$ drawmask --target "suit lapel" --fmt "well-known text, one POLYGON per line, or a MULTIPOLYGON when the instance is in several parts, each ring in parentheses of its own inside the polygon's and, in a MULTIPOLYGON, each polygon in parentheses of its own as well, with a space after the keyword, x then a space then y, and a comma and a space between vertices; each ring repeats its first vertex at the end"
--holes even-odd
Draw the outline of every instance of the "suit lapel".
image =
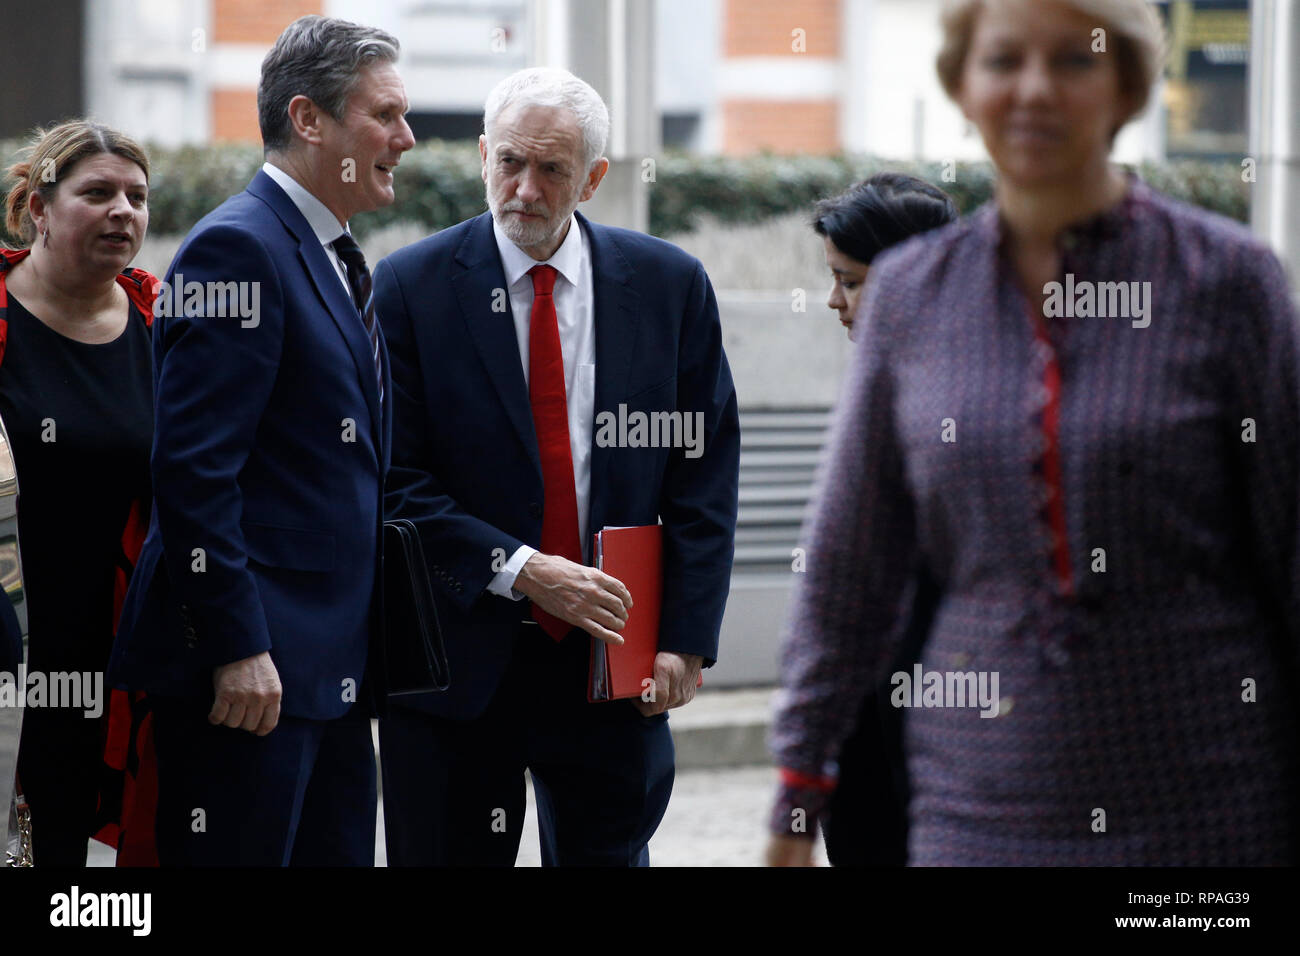
POLYGON ((467 331, 514 428, 541 476, 541 467, 535 431, 506 281, 492 228, 491 213, 485 213, 474 221, 456 255, 456 260, 464 269, 452 276, 452 283, 467 331), (499 301, 504 306, 498 311, 492 307, 499 301))
MULTIPOLYGON (((594 415, 609 411, 616 414, 619 402, 625 398, 642 315, 643 300, 631 285, 633 269, 605 228, 591 223, 578 213, 577 221, 586 232, 590 245, 593 281, 593 309, 596 345, 596 377, 594 415)), ((617 449, 602 447, 595 441, 598 431, 593 421, 592 434, 589 527, 593 534, 604 525, 605 499, 610 462, 617 449)))
POLYGON ((377 454, 383 455, 378 443, 382 438, 382 415, 379 406, 378 386, 368 339, 358 311, 309 223, 281 188, 264 171, 259 171, 247 190, 268 204, 299 242, 298 254, 311 281, 353 356, 371 419, 373 434, 377 435, 377 454))

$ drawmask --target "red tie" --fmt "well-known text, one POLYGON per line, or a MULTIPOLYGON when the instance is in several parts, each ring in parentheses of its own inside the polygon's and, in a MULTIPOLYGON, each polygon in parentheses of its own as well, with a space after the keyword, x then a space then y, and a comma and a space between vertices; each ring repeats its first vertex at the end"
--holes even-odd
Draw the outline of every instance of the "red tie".
MULTIPOLYGON (((563 359, 553 294, 557 271, 549 265, 538 265, 529 270, 533 283, 534 295, 530 319, 529 350, 529 396, 538 444, 544 485, 543 525, 540 549, 543 553, 562 556, 578 564, 582 563, 575 482, 569 434, 563 359)), ((547 613, 534 604, 531 615, 553 639, 562 640, 573 626, 547 613)))

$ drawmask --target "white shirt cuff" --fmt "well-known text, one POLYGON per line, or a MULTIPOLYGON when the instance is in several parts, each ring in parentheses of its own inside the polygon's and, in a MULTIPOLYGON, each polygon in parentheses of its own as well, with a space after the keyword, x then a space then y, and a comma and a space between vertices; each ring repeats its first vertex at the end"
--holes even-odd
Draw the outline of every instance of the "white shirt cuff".
POLYGON ((514 590, 513 586, 522 567, 534 554, 538 553, 536 549, 526 545, 521 545, 506 563, 503 569, 497 573, 487 586, 487 590, 494 594, 516 601, 523 599, 524 595, 514 590))

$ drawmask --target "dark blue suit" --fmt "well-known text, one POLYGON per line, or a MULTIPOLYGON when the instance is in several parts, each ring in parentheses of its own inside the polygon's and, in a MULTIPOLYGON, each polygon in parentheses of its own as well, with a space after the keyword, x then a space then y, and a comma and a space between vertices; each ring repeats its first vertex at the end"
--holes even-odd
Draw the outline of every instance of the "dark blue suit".
MULTIPOLYGON (((533 769, 547 862, 637 862, 671 791, 672 748, 665 717, 643 718, 628 701, 588 705, 585 694, 590 637, 576 628, 558 645, 528 621, 529 602, 508 600, 485 590, 503 561, 524 544, 540 547, 544 490, 536 439, 506 282, 488 213, 393 253, 375 269, 376 305, 393 355, 394 447, 386 506, 389 516, 409 517, 419 528, 434 581, 453 683, 446 693, 407 700, 380 724, 391 862, 511 862, 519 839, 498 854, 490 848, 506 842, 486 827, 491 808, 517 805, 522 819, 522 765, 533 769)), ((595 411, 700 411, 705 427, 703 455, 688 458, 683 448, 603 448, 593 428, 589 527, 664 523, 664 583, 660 649, 717 658, 719 630, 730 582, 737 503, 739 432, 737 405, 712 289, 700 263, 672 245, 637 232, 594 225, 578 214, 591 251, 596 349, 595 411)))
POLYGON ((152 460, 155 501, 153 519, 128 594, 110 668, 113 682, 153 694, 160 769, 159 847, 182 862, 319 862, 330 837, 305 830, 347 825, 354 832, 332 838, 364 857, 364 840, 373 841, 373 819, 343 820, 366 809, 359 802, 340 814, 336 799, 363 801, 367 772, 372 809, 374 767, 338 755, 334 744, 356 757, 363 729, 369 754, 364 680, 373 627, 390 413, 381 403, 369 343, 357 308, 307 221, 275 180, 260 171, 247 188, 201 220, 181 244, 166 283, 257 283, 260 309, 248 320, 208 298, 183 315, 162 315, 154 326, 156 423, 152 460), (269 650, 283 686, 281 725, 263 739, 237 729, 206 727, 214 667, 269 650), (194 836, 188 820, 167 820, 169 797, 209 809, 206 835, 194 836), (354 791, 326 778, 334 772, 361 785, 354 791), (183 824, 184 840, 167 830, 183 824))

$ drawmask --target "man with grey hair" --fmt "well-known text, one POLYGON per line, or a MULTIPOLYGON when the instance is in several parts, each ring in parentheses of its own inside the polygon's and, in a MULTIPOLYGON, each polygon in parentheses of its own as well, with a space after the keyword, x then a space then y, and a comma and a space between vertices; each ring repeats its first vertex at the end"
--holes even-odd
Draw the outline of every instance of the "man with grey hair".
POLYGON ((480 152, 490 211, 399 251, 376 267, 376 300, 392 353, 395 420, 387 511, 417 525, 431 566, 453 684, 445 694, 402 699, 380 723, 388 861, 394 865, 513 864, 525 811, 524 770, 532 771, 545 864, 646 865, 648 843, 666 808, 673 781, 673 749, 665 712, 692 700, 702 666, 714 663, 731 570, 737 505, 739 432, 736 400, 711 285, 699 261, 660 239, 589 222, 575 207, 593 195, 610 166, 602 155, 610 123, 603 102, 590 86, 564 71, 531 68, 504 79, 487 98, 480 152), (592 566, 592 535, 604 527, 653 525, 662 521, 663 563, 659 648, 637 698, 589 703, 588 666, 596 642, 608 642, 614 655, 631 608, 648 597, 592 566), (625 441, 597 422, 615 415, 673 418, 695 424, 696 441, 625 441))
POLYGON ((380 30, 311 15, 288 26, 263 61, 257 104, 267 162, 247 188, 201 220, 187 236, 168 271, 154 328, 156 427, 152 463, 155 509, 124 610, 109 672, 117 683, 150 693, 160 783, 156 831, 159 861, 165 865, 373 865, 376 803, 375 767, 367 717, 375 682, 365 683, 374 616, 391 404, 390 363, 374 311, 370 272, 347 226, 352 216, 393 202, 393 171, 412 140, 395 39, 380 30))

